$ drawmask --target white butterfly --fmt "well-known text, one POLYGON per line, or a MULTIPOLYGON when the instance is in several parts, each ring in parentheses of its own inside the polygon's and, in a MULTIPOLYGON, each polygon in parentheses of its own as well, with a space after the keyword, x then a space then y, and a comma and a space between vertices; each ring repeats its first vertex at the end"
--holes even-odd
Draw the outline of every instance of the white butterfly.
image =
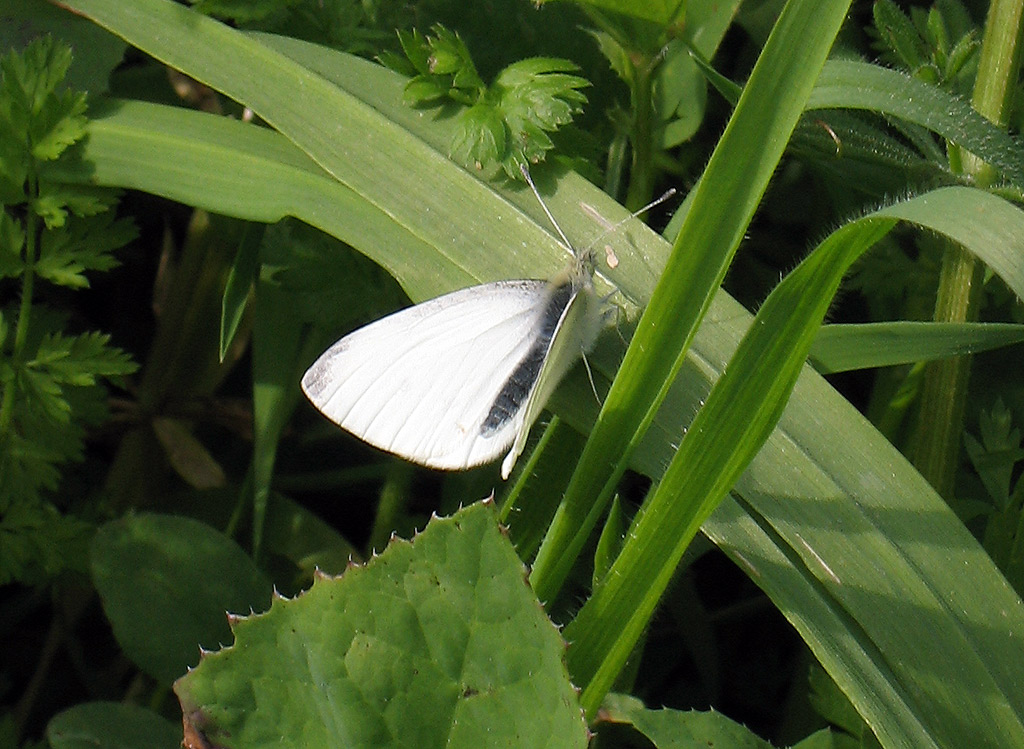
MULTIPOLYGON (((371 445, 431 468, 458 470, 492 462, 508 449, 500 471, 506 480, 525 445, 528 432, 553 390, 578 358, 590 350, 605 321, 602 302, 593 290, 590 253, 576 253, 571 268, 551 280, 506 280, 466 288, 407 308, 363 327, 337 341, 306 371, 301 384, 310 401, 328 418, 371 445)), ((572 247, 541 200, 542 206, 568 247, 572 247)))

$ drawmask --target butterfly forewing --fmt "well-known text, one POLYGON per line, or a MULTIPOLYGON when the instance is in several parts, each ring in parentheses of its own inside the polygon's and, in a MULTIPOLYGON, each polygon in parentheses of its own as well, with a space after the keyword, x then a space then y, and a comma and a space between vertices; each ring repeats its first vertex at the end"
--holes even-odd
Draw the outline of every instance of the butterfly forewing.
POLYGON ((526 408, 519 407, 496 422, 491 412, 510 379, 536 345, 549 296, 547 282, 528 280, 498 282, 461 290, 398 312, 364 327, 341 339, 323 354, 306 373, 301 384, 309 398, 328 418, 371 444, 408 459, 434 468, 459 469, 486 463, 500 456, 522 431, 526 408))

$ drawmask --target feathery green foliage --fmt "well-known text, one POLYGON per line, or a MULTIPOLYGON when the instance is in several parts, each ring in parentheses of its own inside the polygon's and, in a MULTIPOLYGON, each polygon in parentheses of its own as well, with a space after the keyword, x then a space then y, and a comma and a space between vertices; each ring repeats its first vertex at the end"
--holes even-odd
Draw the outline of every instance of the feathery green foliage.
POLYGON ((461 162, 480 169, 498 161, 510 179, 521 179, 520 165, 540 162, 555 145, 547 134, 571 122, 574 115, 582 111, 587 98, 579 91, 590 83, 574 73, 579 68, 570 61, 556 58, 530 58, 513 63, 502 70, 491 85, 486 85, 478 73, 466 46, 457 34, 440 25, 434 25, 433 36, 424 36, 415 30, 398 32, 405 59, 393 54, 382 55, 382 60, 393 69, 411 77, 405 88, 405 102, 411 106, 434 104, 446 99, 467 107, 458 116, 458 125, 450 146, 451 155, 461 162))
POLYGON ((0 582, 46 580, 69 564, 80 566, 81 558, 67 552, 76 545, 81 549, 88 524, 60 513, 47 497, 58 490, 63 464, 81 459, 86 429, 105 420, 104 391, 99 379, 132 373, 136 369, 127 354, 109 344, 109 336, 96 331, 70 334, 60 313, 37 302, 41 282, 76 289, 88 286, 86 272, 107 270, 116 264, 112 252, 134 236, 130 223, 112 219, 113 193, 55 182, 46 176, 45 165, 60 159, 85 133, 86 96, 61 85, 71 63, 71 49, 46 37, 29 44, 23 53, 8 52, 0 62, 0 283, 20 303, 0 309, 0 582))

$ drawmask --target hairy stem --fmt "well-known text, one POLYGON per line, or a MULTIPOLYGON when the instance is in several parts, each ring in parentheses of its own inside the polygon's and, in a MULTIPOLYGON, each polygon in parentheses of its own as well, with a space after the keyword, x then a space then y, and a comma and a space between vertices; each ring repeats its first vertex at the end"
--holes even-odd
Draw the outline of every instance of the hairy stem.
MULTIPOLYGON (((914 451, 914 464, 942 497, 952 498, 959 452, 972 357, 965 356, 931 363, 926 370, 921 395, 920 419, 914 451)), ((993 0, 987 18, 972 102, 976 110, 997 124, 1005 127, 1011 110, 1013 93, 1020 66, 1022 36, 1024 32, 1024 0, 993 0)), ((958 322, 976 319, 981 295, 983 272, 981 264, 959 246, 949 245, 945 250, 933 320, 943 322, 958 322)), ((970 154, 965 152, 962 156, 963 169, 982 187, 991 184, 996 176, 993 169, 970 154)), ((951 162, 962 157, 955 150, 951 162)))

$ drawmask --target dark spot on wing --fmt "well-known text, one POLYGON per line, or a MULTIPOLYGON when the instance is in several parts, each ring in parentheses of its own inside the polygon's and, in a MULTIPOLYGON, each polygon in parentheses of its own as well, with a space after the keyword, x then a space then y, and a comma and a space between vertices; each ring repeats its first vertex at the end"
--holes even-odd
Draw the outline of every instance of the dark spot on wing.
POLYGON ((550 347, 552 339, 564 312, 574 293, 574 287, 572 281, 566 281, 554 289, 551 293, 541 317, 541 330, 533 345, 512 373, 496 397, 487 416, 481 426, 480 432, 484 437, 492 434, 503 426, 519 411, 538 377, 550 347))

